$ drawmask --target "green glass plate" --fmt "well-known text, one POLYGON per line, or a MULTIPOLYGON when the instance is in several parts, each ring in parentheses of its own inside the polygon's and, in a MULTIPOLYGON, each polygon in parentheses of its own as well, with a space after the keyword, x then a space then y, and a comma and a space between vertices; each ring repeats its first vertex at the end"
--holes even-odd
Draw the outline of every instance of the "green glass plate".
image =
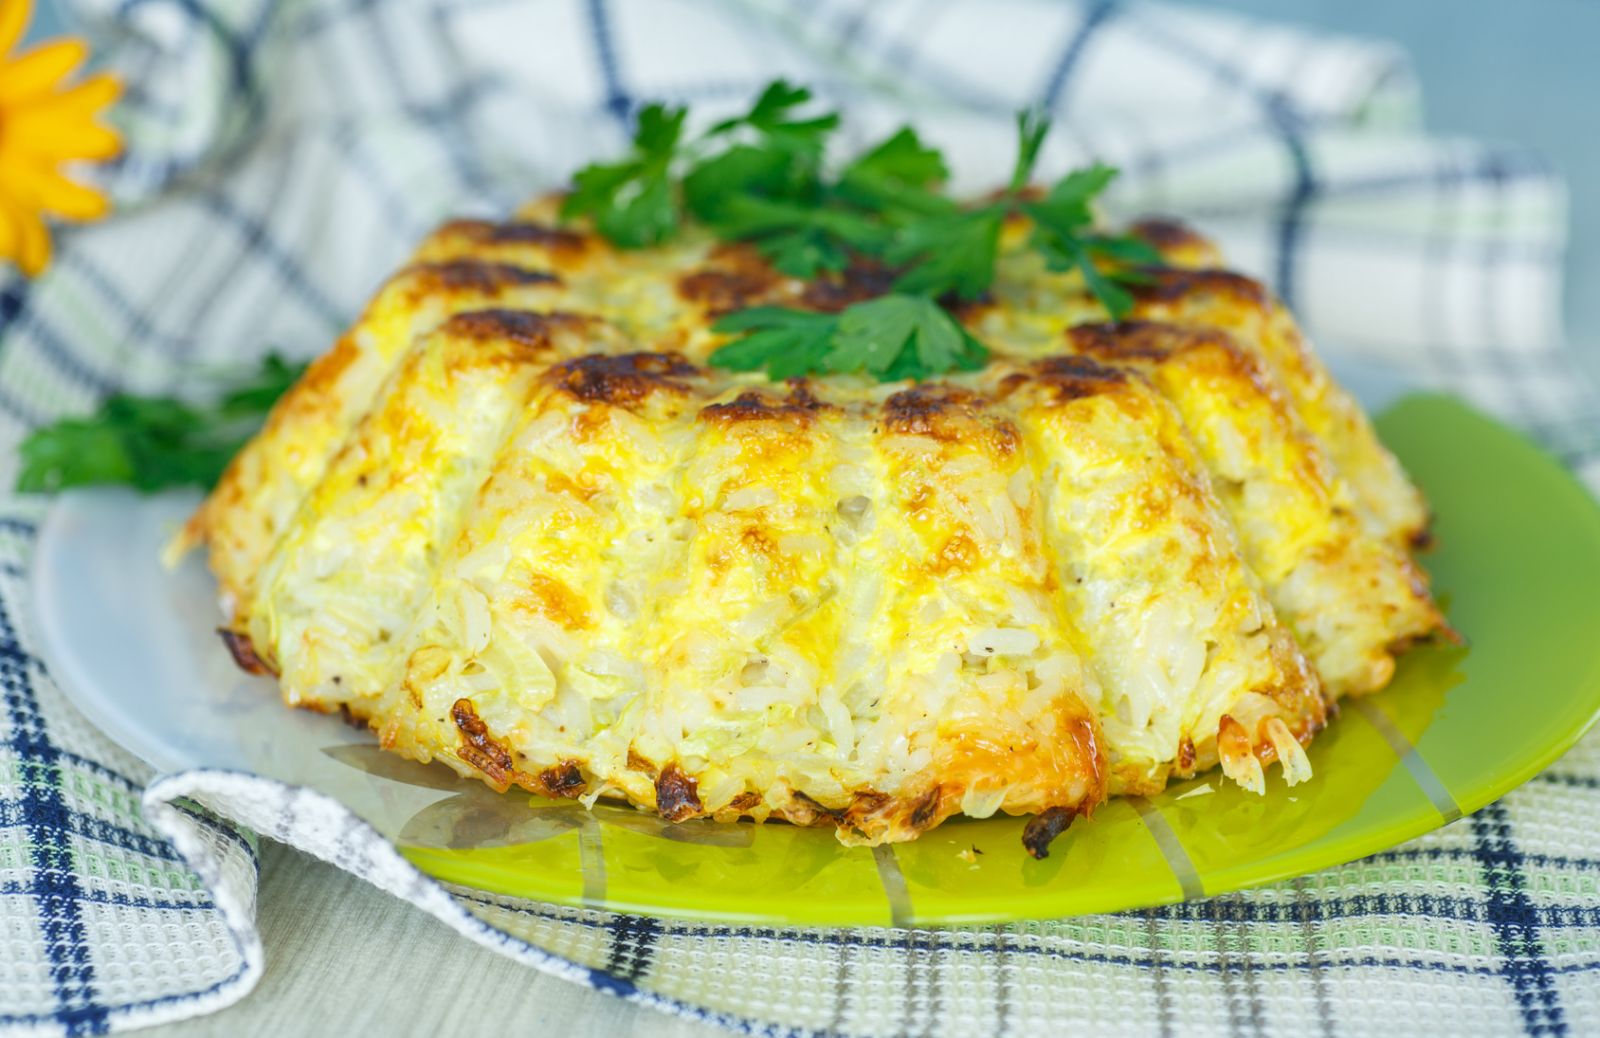
MULTIPOLYGON (((1467 639, 1464 647, 1427 646, 1408 653, 1388 691, 1352 702, 1308 750, 1316 777, 1290 790, 1274 779, 1262 798, 1206 776, 1174 787, 1156 798, 1113 801, 1057 839, 1048 859, 1034 862, 1021 850, 1022 819, 952 820, 912 843, 872 849, 842 847, 828 830, 698 822, 675 826, 624 807, 597 805, 594 811, 533 798, 517 845, 451 849, 399 840, 408 858, 428 873, 452 883, 554 903, 674 917, 773 924, 928 925, 1020 920, 1129 909, 1236 890, 1328 867, 1391 847, 1479 808, 1536 774, 1575 742, 1600 713, 1600 511, 1570 475, 1520 437, 1450 398, 1415 395, 1380 417, 1378 430, 1424 490, 1436 511, 1437 548, 1424 559, 1452 623, 1467 639)), ((450 821, 458 845, 464 805, 454 804, 450 821)), ((505 815, 484 802, 486 828, 505 815)))

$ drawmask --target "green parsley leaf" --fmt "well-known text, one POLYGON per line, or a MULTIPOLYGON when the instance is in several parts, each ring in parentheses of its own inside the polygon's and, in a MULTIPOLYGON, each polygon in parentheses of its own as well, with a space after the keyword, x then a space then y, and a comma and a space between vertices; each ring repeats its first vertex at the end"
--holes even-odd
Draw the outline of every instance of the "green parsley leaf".
POLYGON ((902 187, 929 188, 946 181, 949 174, 941 153, 925 145, 912 128, 904 127, 850 163, 842 173, 842 180, 865 177, 902 187))
POLYGON ((657 102, 642 108, 638 116, 634 144, 637 155, 642 159, 656 161, 668 158, 677 147, 681 139, 686 113, 685 107, 670 107, 657 102))
POLYGON ((895 294, 853 304, 840 313, 832 348, 824 361, 829 371, 841 373, 864 371, 879 375, 888 370, 921 330, 922 304, 930 302, 923 297, 895 294))
POLYGON ((841 313, 833 351, 827 360, 831 371, 854 371, 864 369, 884 379, 927 376, 956 369, 971 370, 980 365, 988 352, 946 311, 933 300, 924 296, 893 294, 853 305, 841 313))
POLYGON ((887 252, 888 262, 908 268, 895 283, 896 291, 940 296, 951 294, 970 300, 982 296, 992 284, 1005 212, 1001 206, 987 206, 982 208, 923 219, 904 227, 887 252))
POLYGON ((781 151, 746 145, 737 145, 694 166, 683 178, 684 203, 696 218, 713 225, 725 219, 730 206, 747 198, 780 198, 788 194, 791 185, 792 167, 789 155, 781 151))
POLYGON ((933 192, 948 179, 948 171, 941 154, 925 145, 910 127, 904 127, 842 169, 835 190, 836 196, 849 203, 885 214, 942 214, 954 211, 955 204, 933 192))
POLYGON ((718 333, 748 333, 712 353, 710 364, 743 372, 765 368, 770 377, 780 379, 815 373, 868 373, 883 381, 923 378, 953 370, 976 370, 987 359, 987 350, 934 300, 924 296, 893 294, 851 305, 836 316, 774 307, 760 307, 727 315, 713 326, 718 333))
POLYGON ((1080 270, 1086 285, 1115 321, 1124 318, 1132 308, 1133 298, 1123 286, 1149 280, 1136 266, 1160 263, 1160 253, 1144 241, 1132 236, 1109 236, 1093 232, 1095 219, 1091 203, 1117 175, 1117 169, 1098 163, 1086 169, 1074 171, 1057 182, 1042 200, 1021 205, 1034 222, 1031 245, 1044 256, 1048 268, 1054 271, 1080 270))
POLYGON ((682 181, 687 209, 725 239, 752 240, 780 271, 798 277, 811 278, 822 270, 840 270, 848 263, 847 246, 863 233, 860 225, 842 233, 836 225, 844 214, 835 214, 832 222, 816 216, 827 206, 821 168, 827 137, 839 124, 836 112, 810 118, 796 118, 795 110, 812 100, 810 91, 780 81, 769 85, 747 114, 716 124, 706 137, 712 141, 736 134, 741 141, 694 163, 682 181))
POLYGON ((305 363, 291 362, 274 353, 269 353, 260 363, 258 370, 227 391, 218 405, 219 413, 227 418, 251 418, 265 415, 282 395, 299 380, 306 367, 305 363))
POLYGON ((1087 168, 1071 172, 1054 184, 1042 200, 1026 204, 1024 208, 1037 222, 1047 225, 1054 230, 1076 235, 1092 227, 1095 221, 1091 203, 1118 174, 1118 169, 1099 163, 1087 168))
POLYGON ((849 265, 849 254, 835 238, 819 228, 801 226, 775 232, 760 239, 757 243, 758 248, 775 269, 790 276, 809 280, 824 271, 842 271, 849 265))
POLYGON ((992 284, 1005 218, 1017 204, 1017 196, 1029 181, 1051 121, 1034 109, 1018 113, 1018 153, 1006 194, 994 203, 971 209, 925 215, 907 222, 886 254, 890 262, 908 268, 895 285, 898 291, 925 293, 936 297, 950 294, 969 300, 982 296, 992 284))
MULTIPOLYGON (((1083 237, 1084 243, 1093 254, 1106 257, 1123 264, 1138 266, 1152 266, 1161 264, 1164 260, 1159 250, 1143 239, 1132 235, 1112 236, 1095 234, 1083 237)), ((1123 271, 1118 273, 1118 277, 1127 280, 1150 281, 1148 275, 1135 271, 1123 271)))
POLYGON ((1132 310, 1134 299, 1124 285, 1147 283, 1151 280, 1142 270, 1104 266, 1094 257, 1103 256, 1125 263, 1159 262, 1160 254, 1143 241, 1130 237, 1078 236, 1054 234, 1037 242, 1049 269, 1056 271, 1079 270, 1087 287, 1114 320, 1121 320, 1132 310))
POLYGON ((794 277, 810 279, 822 270, 842 270, 848 265, 849 249, 864 252, 879 250, 888 231, 879 223, 858 213, 837 209, 821 208, 785 200, 771 200, 753 196, 733 196, 722 205, 713 227, 721 238, 753 241, 779 271, 794 277))
POLYGON ((62 487, 95 483, 124 484, 134 482, 134 467, 119 430, 102 414, 100 420, 63 419, 30 435, 19 447, 21 467, 15 488, 21 492, 51 492, 62 487))
POLYGON ((90 417, 64 419, 33 431, 19 447, 21 462, 17 491, 47 493, 74 486, 97 484, 123 484, 148 492, 179 485, 212 486, 282 393, 298 379, 305 367, 268 355, 257 372, 224 394, 217 404, 207 409, 171 397, 142 397, 120 394, 107 398, 90 417))
POLYGON ((1051 127, 1051 119, 1040 110, 1035 108, 1022 110, 1016 117, 1019 139, 1018 153, 1006 194, 1016 196, 1030 181, 1044 140, 1047 136, 1051 127))
POLYGON ((734 333, 776 328, 781 329, 828 326, 830 333, 836 320, 836 315, 777 306, 757 306, 730 313, 718 319, 712 326, 714 331, 725 333, 734 333))
POLYGON ((639 248, 664 242, 676 233, 681 222, 676 191, 671 178, 672 164, 681 139, 687 109, 651 104, 640 111, 631 156, 620 163, 590 165, 575 175, 573 189, 562 205, 562 217, 589 216, 602 235, 622 248, 639 248))
POLYGON ((836 316, 776 307, 755 307, 727 315, 713 324, 713 330, 727 334, 746 333, 745 337, 726 344, 712 353, 708 359, 710 364, 736 371, 750 371, 765 368, 770 378, 781 379, 824 370, 825 359, 831 348, 838 321, 836 316))
POLYGON ((1133 306, 1133 296, 1112 278, 1103 273, 1093 261, 1088 248, 1080 242, 1074 245, 1075 264, 1081 272, 1090 291, 1106 309, 1113 320, 1120 320, 1130 312, 1133 306))
POLYGON ((1095 232, 1093 201, 1117 174, 1101 163, 1063 176, 1039 199, 1024 199, 1052 123, 1039 109, 1017 114, 1018 151, 1006 191, 989 203, 965 208, 940 193, 949 173, 942 156, 908 127, 900 129, 828 177, 822 165, 829 135, 840 125, 837 113, 805 114, 812 92, 780 80, 769 85, 745 113, 718 123, 696 141, 683 140, 684 111, 655 105, 643 110, 631 155, 622 162, 591 166, 579 173, 563 214, 591 216, 600 232, 623 248, 655 244, 676 235, 684 211, 703 223, 720 239, 750 241, 781 273, 804 279, 847 269, 858 260, 896 270, 893 295, 855 304, 836 317, 776 320, 769 312, 716 354, 713 362, 740 370, 766 369, 773 378, 818 371, 865 371, 884 379, 921 376, 966 367, 987 354, 935 300, 981 298, 992 286, 1005 222, 1022 212, 1035 224, 1030 244, 1054 271, 1080 270, 1088 288, 1117 320, 1133 306, 1126 286, 1148 279, 1140 268, 1161 258, 1146 242, 1095 232))
POLYGON ((708 141, 733 135, 745 141, 696 164, 685 179, 686 193, 690 179, 700 181, 691 192, 703 204, 712 198, 708 193, 714 184, 724 189, 747 190, 754 188, 768 197, 816 201, 820 194, 821 166, 828 136, 839 126, 839 115, 831 112, 810 118, 794 118, 795 111, 813 99, 810 91, 779 80, 769 85, 746 114, 717 124, 706 135, 708 141), (727 169, 730 163, 747 175, 736 182, 727 169), (748 177, 759 166, 760 177, 748 177), (742 152, 735 160, 727 157, 733 152, 742 152))
POLYGON ((809 102, 813 95, 808 88, 794 86, 781 79, 770 83, 745 115, 722 121, 714 126, 709 133, 713 136, 730 133, 742 127, 749 127, 769 136, 788 136, 813 142, 820 148, 827 133, 837 128, 839 121, 838 113, 831 113, 805 120, 796 120, 789 117, 793 110, 809 102))

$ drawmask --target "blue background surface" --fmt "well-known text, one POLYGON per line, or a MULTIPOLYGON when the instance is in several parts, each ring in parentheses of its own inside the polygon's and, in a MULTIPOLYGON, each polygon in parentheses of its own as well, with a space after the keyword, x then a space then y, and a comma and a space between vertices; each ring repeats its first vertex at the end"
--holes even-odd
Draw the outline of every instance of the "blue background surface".
MULTIPOLYGON (((1436 132, 1533 146, 1566 175, 1571 194, 1571 227, 1566 304, 1570 337, 1592 373, 1600 379, 1600 3, 1583 0, 1212 0, 1207 6, 1340 32, 1393 39, 1410 52, 1421 82, 1429 125, 1436 132)), ((31 36, 54 34, 65 29, 56 0, 40 0, 31 36)))
POLYGON ((52 35, 63 30, 62 20, 52 0, 39 0, 35 8, 32 25, 27 36, 31 39, 52 35))

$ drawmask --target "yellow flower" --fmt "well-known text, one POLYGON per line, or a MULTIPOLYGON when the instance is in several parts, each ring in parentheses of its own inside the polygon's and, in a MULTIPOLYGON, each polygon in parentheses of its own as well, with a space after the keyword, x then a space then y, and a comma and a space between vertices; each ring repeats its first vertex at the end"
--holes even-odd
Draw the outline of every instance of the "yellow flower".
POLYGON ((120 84, 108 74, 94 74, 68 87, 65 82, 87 57, 87 46, 79 39, 70 37, 49 41, 12 57, 11 52, 22 36, 31 12, 32 0, 0 0, 0 261, 12 259, 26 275, 35 276, 47 267, 52 250, 44 216, 80 221, 100 218, 110 207, 104 194, 69 179, 61 170, 63 163, 109 159, 119 153, 122 141, 114 131, 96 121, 97 115, 120 95, 120 84))

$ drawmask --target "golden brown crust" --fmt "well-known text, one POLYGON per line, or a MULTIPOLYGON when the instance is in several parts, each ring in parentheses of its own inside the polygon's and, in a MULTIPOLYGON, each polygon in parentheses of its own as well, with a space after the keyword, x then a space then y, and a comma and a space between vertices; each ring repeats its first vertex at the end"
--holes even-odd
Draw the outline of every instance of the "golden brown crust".
MULTIPOLYGON (((850 843, 900 842, 914 838, 959 811, 960 789, 935 783, 918 793, 893 796, 873 790, 854 791, 839 807, 828 806, 797 790, 791 790, 785 803, 771 811, 770 816, 803 827, 835 827, 843 841, 850 843)), ((749 811, 762 802, 758 794, 744 794, 728 806, 734 811, 749 811)))
POLYGON ((1128 231, 1157 249, 1168 264, 1186 267, 1213 267, 1220 264, 1221 256, 1213 244, 1191 227, 1178 220, 1164 217, 1151 217, 1139 220, 1129 226, 1128 231))
POLYGON ((217 628, 218 633, 236 665, 242 670, 253 675, 266 675, 275 673, 256 652, 248 635, 225 628, 217 628))
POLYGON ((559 285, 562 278, 548 271, 530 269, 509 263, 467 259, 458 259, 418 263, 404 271, 412 291, 418 294, 438 294, 454 292, 468 292, 489 293, 515 286, 542 285, 559 285))
POLYGON ((1037 815, 1029 821, 1025 827, 1022 840, 1025 848, 1034 859, 1043 859, 1048 857, 1048 849, 1053 840, 1070 825, 1079 813, 1075 808, 1061 807, 1052 807, 1037 815))
POLYGON ((1115 362, 1121 360, 1162 360, 1181 350, 1211 346, 1231 350, 1236 349, 1228 336, 1219 330, 1207 328, 1189 328, 1161 322, 1135 320, 1113 323, 1090 323, 1073 326, 1067 332, 1071 346, 1076 352, 1115 362))
POLYGON ((808 281, 800 294, 799 303, 805 308, 822 312, 836 313, 853 304, 875 298, 891 291, 898 275, 895 271, 881 264, 865 261, 854 261, 845 270, 835 273, 824 273, 808 281))
POLYGON ((1242 306, 1264 310, 1270 308, 1271 294, 1261 282, 1239 273, 1218 269, 1194 269, 1155 267, 1140 270, 1149 280, 1130 285, 1129 289, 1135 300, 1135 313, 1139 314, 1152 305, 1204 299, 1215 299, 1242 306))
POLYGON ((568 228, 531 220, 515 220, 500 222, 475 219, 456 219, 443 224, 435 234, 435 239, 459 239, 474 245, 531 245, 561 253, 576 254, 581 253, 595 242, 593 235, 568 228))
POLYGON ((670 821, 679 822, 701 815, 704 809, 697 792, 697 781, 685 773, 677 763, 673 762, 662 769, 655 779, 656 808, 660 815, 670 821))
POLYGON ((817 414, 834 408, 816 397, 803 381, 791 382, 788 393, 781 397, 759 390, 752 390, 741 393, 731 401, 708 405, 699 412, 700 419, 708 423, 726 426, 765 422, 792 422, 804 425, 813 420, 817 414))
POLYGON ((561 333, 581 333, 593 327, 598 322, 592 316, 565 312, 534 312, 519 310, 493 308, 468 311, 451 316, 440 328, 441 335, 477 342, 505 341, 519 344, 541 352, 551 350, 554 335, 561 333))
POLYGON ((587 785, 577 761, 568 760, 540 772, 538 779, 544 793, 549 796, 557 798, 576 798, 586 793, 587 785))
POLYGON ((451 715, 463 741, 456 751, 458 758, 482 772, 487 782, 503 793, 514 781, 527 779, 515 770, 513 757, 505 747, 490 736, 487 726, 478 716, 471 699, 460 699, 452 706, 451 715))
POLYGON ((631 353, 618 355, 591 354, 559 363, 545 376, 575 400, 627 407, 636 405, 656 393, 688 394, 692 388, 689 380, 701 372, 677 353, 631 353))
POLYGON ((1079 356, 1057 356, 1043 359, 1034 365, 1033 374, 1035 381, 1048 390, 1051 400, 1058 405, 1080 398, 1098 395, 1125 383, 1129 377, 1125 371, 1099 364, 1088 358, 1079 356))
POLYGON ((518 769, 515 754, 500 740, 493 736, 470 699, 459 699, 450 709, 451 720, 462 738, 454 753, 459 759, 479 771, 488 784, 502 792, 514 785, 539 795, 557 799, 573 799, 581 796, 587 791, 588 784, 579 761, 563 760, 534 774, 518 769))
POLYGON ((738 269, 702 269, 682 275, 675 285, 679 296, 686 301, 703 307, 709 317, 716 318, 731 312, 755 306, 767 300, 778 280, 774 271, 764 266, 751 265, 738 269))
POLYGON ((942 383, 921 383, 890 396, 883 406, 883 422, 886 429, 896 434, 925 437, 944 443, 963 441, 977 433, 986 447, 1002 457, 1014 453, 1020 447, 1020 435, 1014 423, 993 407, 991 398, 974 391, 942 383))

